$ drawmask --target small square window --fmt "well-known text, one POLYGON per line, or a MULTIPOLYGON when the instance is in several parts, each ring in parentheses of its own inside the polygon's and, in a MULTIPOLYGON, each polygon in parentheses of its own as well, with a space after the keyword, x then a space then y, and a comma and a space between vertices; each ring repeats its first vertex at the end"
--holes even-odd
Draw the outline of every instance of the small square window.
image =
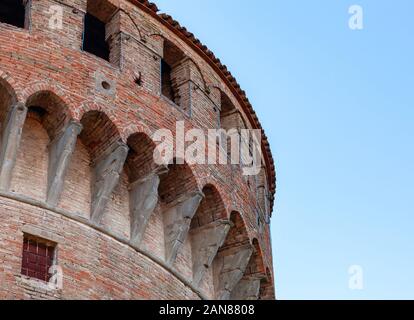
POLYGON ((105 38, 106 26, 105 22, 103 22, 96 17, 89 13, 86 13, 84 25, 84 31, 83 50, 101 58, 105 60, 109 61, 110 51, 109 45, 105 38))
POLYGON ((23 242, 22 268, 21 273, 22 275, 37 279, 48 282, 51 276, 49 272, 50 267, 55 264, 56 260, 56 243, 43 239, 33 236, 25 234, 23 242))
POLYGON ((0 22, 12 25, 21 28, 25 28, 25 6, 22 0, 0 0, 0 22))

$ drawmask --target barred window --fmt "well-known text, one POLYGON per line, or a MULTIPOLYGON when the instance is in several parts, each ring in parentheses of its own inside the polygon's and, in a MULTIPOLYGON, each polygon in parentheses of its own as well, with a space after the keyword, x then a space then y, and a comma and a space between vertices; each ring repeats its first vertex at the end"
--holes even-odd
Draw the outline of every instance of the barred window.
POLYGON ((49 272, 50 267, 55 264, 56 256, 56 244, 47 240, 25 234, 24 237, 23 244, 22 267, 21 274, 26 276, 48 282, 51 276, 49 272))

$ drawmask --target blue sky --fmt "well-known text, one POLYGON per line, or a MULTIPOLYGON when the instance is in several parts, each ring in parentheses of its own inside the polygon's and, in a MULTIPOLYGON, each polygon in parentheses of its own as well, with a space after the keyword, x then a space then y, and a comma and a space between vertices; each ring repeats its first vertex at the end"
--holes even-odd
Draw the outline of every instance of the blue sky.
POLYGON ((312 0, 265 0, 261 1, 241 0, 156 0, 160 9, 170 14, 200 38, 229 68, 247 92, 269 137, 277 166, 278 188, 272 223, 272 231, 277 294, 280 299, 414 299, 414 147, 414 40, 414 1, 408 0, 312 0), (353 31, 348 28, 348 8, 353 4, 361 5, 364 11, 364 30, 353 31), (348 286, 348 269, 352 264, 363 267, 363 290, 350 290, 348 286))

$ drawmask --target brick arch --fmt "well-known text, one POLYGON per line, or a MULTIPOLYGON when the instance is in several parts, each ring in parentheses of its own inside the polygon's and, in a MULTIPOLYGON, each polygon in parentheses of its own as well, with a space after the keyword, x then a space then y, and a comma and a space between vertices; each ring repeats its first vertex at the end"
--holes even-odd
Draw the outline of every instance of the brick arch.
POLYGON ((134 27, 137 31, 139 36, 139 39, 144 42, 146 42, 146 36, 138 25, 133 18, 129 12, 123 8, 123 4, 122 1, 119 5, 118 9, 124 13, 129 19, 131 23, 132 23, 134 27))
POLYGON ((84 101, 81 105, 75 112, 74 117, 77 121, 81 121, 81 120, 85 114, 91 111, 96 111, 105 112, 105 108, 103 108, 101 104, 93 103, 95 102, 84 101))
POLYGON ((239 211, 232 211, 230 214, 230 220, 233 224, 227 236, 226 240, 220 250, 221 251, 225 250, 229 248, 247 245, 251 243, 249 236, 248 230, 242 215, 239 211))
POLYGON ((220 120, 222 128, 228 130, 232 128, 247 128, 246 123, 241 113, 237 108, 235 104, 232 102, 230 98, 224 91, 220 90, 220 97, 221 105, 220 120))
POLYGON ((205 226, 218 220, 227 220, 227 211, 224 203, 223 198, 216 187, 212 184, 206 184, 202 190, 204 197, 191 223, 191 229, 196 229, 205 226))
POLYGON ((137 134, 141 134, 146 135, 152 142, 152 132, 147 125, 140 121, 137 120, 132 123, 128 123, 125 125, 119 127, 120 137, 121 135, 122 140, 127 142, 133 135, 137 134))
POLYGON ((43 110, 40 116, 40 120, 43 126, 46 130, 51 140, 63 130, 66 125, 72 118, 71 110, 66 102, 59 96, 55 92, 48 90, 41 90, 34 93, 27 97, 26 102, 26 106, 29 110, 43 110))
POLYGON ((198 71, 200 77, 202 81, 203 87, 202 89, 206 91, 209 91, 209 86, 207 84, 206 79, 203 72, 202 72, 201 68, 195 61, 195 60, 189 57, 190 60, 194 65, 198 71))
POLYGON ((4 74, 0 69, 0 126, 2 126, 6 119, 8 111, 10 110, 11 106, 17 102, 18 98, 16 93, 10 82, 7 80, 9 80, 6 74, 4 74))
POLYGON ((239 211, 238 207, 237 209, 232 205, 231 200, 225 186, 218 181, 209 176, 206 177, 201 171, 199 175, 198 173, 197 166, 194 170, 195 174, 200 177, 200 182, 199 180, 200 187, 201 185, 200 190, 201 190, 206 186, 207 186, 211 185, 217 192, 220 196, 222 202, 223 202, 225 209, 226 214, 225 218, 226 220, 230 220, 230 215, 232 211, 239 211))
POLYGON ((244 215, 243 208, 241 206, 234 203, 231 203, 229 207, 228 208, 228 219, 231 220, 231 216, 235 213, 237 213, 243 220, 244 222, 244 215))
MULTIPOLYGON (((125 134, 121 134, 124 130, 121 124, 121 120, 112 111, 108 110, 107 106, 93 102, 89 101, 84 101, 79 108, 75 109, 73 118, 77 121, 81 122, 81 121, 87 113, 94 111, 105 114, 109 121, 113 123, 119 136, 124 143, 129 135, 125 134)), ((114 106, 113 109, 117 109, 114 106)))
POLYGON ((118 128, 107 114, 98 110, 89 110, 83 114, 80 121, 83 127, 80 136, 81 140, 90 153, 92 160, 99 158, 103 154, 117 142, 121 140, 121 137, 118 128))
POLYGON ((18 82, 8 73, 0 69, 0 88, 1 88, 5 89, 10 96, 13 97, 13 102, 21 102, 25 100, 23 99, 22 98, 22 88, 18 82))
POLYGON ((150 136, 143 132, 136 132, 128 137, 127 142, 129 149, 128 155, 126 161, 126 169, 130 184, 146 176, 155 170, 157 167, 153 159, 153 156, 156 145, 154 141, 150 137, 150 136))
POLYGON ((30 99, 33 99, 36 95, 40 93, 47 92, 52 96, 53 96, 60 100, 62 104, 66 106, 71 117, 75 118, 74 116, 76 108, 76 105, 70 95, 61 88, 55 84, 43 81, 37 81, 39 82, 29 83, 21 93, 21 98, 23 102, 27 105, 30 99))
POLYGON ((177 164, 177 160, 173 160, 173 163, 168 166, 168 172, 161 176, 161 179, 159 189, 160 201, 167 204, 172 203, 179 199, 182 195, 183 196, 188 193, 199 191, 198 183, 193 171, 189 165, 185 163, 183 164, 177 164))

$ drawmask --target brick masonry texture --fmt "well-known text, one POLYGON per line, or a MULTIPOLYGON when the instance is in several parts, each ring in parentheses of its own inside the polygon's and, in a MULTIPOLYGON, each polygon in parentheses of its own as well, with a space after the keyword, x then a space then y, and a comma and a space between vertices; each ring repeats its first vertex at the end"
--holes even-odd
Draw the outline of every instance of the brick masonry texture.
POLYGON ((275 293, 269 222, 275 186, 273 165, 269 148, 265 147, 261 173, 255 177, 244 177, 239 165, 201 165, 173 164, 165 168, 155 164, 152 157, 155 145, 151 138, 156 129, 165 128, 175 132, 176 121, 184 121, 186 129, 196 128, 211 129, 221 128, 252 129, 258 126, 239 101, 243 100, 206 59, 164 21, 154 14, 154 6, 145 1, 107 0, 34 0, 26 2, 26 25, 24 29, 0 22, 0 299, 275 299, 275 293), (56 242, 56 262, 63 270, 63 288, 51 289, 44 282, 21 275, 24 234, 56 242), (107 24, 105 37, 110 49, 109 62, 82 50, 83 22, 87 11, 107 24), (165 78, 174 94, 171 100, 163 94, 162 60, 169 64, 172 72, 165 78), (51 28, 52 6, 62 7, 63 29, 51 28))

